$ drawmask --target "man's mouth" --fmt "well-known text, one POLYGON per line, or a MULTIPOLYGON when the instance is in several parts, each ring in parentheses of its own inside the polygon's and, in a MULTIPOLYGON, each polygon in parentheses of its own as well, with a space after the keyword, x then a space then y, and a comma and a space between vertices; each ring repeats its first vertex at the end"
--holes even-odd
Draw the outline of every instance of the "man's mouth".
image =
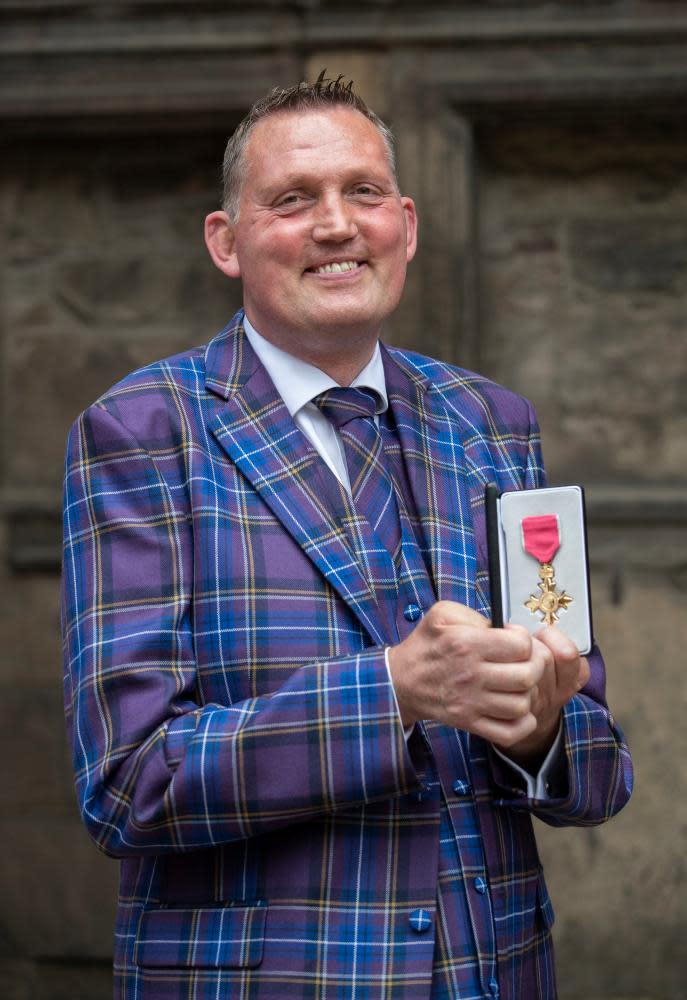
POLYGON ((310 273, 321 274, 343 273, 353 271, 363 266, 364 262, 360 262, 356 260, 349 260, 345 261, 335 262, 325 264, 307 269, 310 273))

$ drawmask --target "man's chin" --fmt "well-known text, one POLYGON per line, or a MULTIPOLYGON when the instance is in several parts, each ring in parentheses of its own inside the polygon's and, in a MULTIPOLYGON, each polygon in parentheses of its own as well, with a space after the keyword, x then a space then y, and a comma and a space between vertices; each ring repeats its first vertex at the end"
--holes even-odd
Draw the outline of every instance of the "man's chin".
POLYGON ((329 303, 319 308, 312 308, 304 318, 311 329, 326 332, 345 334, 375 334, 380 328, 385 319, 394 310, 391 308, 385 309, 376 304, 374 306, 354 300, 349 300, 334 304, 329 303))

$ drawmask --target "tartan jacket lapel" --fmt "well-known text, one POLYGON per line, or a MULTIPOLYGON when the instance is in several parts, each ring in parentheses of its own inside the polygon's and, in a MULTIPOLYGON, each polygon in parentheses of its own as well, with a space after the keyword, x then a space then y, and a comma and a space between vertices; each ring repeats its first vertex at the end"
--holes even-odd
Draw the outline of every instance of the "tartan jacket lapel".
POLYGON ((206 388, 225 399, 225 404, 210 421, 210 428, 216 439, 284 527, 355 614, 377 645, 385 642, 384 629, 375 598, 362 572, 336 510, 337 493, 329 479, 331 474, 318 454, 298 428, 244 334, 241 324, 237 323, 211 344, 206 355, 206 388))
POLYGON ((440 387, 432 383, 399 352, 382 347, 389 404, 395 420, 412 493, 422 528, 421 548, 432 570, 433 581, 438 599, 456 601, 475 608, 475 544, 462 435, 458 423, 445 406, 440 387))

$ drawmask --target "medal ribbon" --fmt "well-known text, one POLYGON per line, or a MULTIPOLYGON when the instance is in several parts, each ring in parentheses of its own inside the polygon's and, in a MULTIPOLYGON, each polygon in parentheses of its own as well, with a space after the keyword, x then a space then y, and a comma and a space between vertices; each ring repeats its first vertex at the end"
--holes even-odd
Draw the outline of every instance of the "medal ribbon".
POLYGON ((550 563, 558 550, 560 546, 558 519, 557 515, 546 515, 524 517, 521 523, 524 547, 526 552, 535 558, 540 564, 550 563))

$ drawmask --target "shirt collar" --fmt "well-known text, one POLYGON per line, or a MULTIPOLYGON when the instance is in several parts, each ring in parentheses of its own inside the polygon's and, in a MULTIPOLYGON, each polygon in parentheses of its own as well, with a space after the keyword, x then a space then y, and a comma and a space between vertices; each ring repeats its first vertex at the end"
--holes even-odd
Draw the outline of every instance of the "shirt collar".
MULTIPOLYGON (((245 332, 251 346, 268 373, 292 417, 317 395, 338 384, 320 369, 280 349, 262 336, 244 315, 243 323, 245 332)), ((371 359, 352 383, 352 387, 364 387, 374 389, 381 397, 377 410, 378 414, 384 412, 388 406, 384 369, 379 342, 377 342, 371 359)))

